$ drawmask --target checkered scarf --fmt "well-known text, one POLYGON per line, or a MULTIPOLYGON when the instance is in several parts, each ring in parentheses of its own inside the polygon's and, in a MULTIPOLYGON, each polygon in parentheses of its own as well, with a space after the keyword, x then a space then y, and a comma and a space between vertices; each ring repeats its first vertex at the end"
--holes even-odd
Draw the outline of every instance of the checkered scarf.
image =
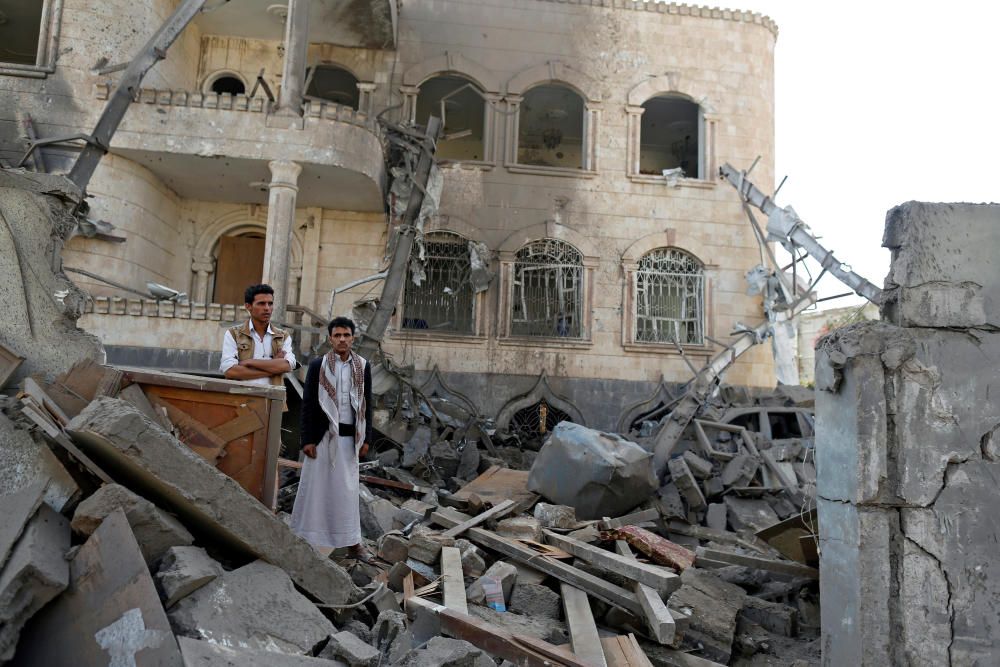
MULTIPOLYGON (((351 366, 352 385, 350 395, 350 402, 355 414, 355 443, 358 448, 363 444, 366 424, 365 419, 364 376, 365 360, 351 350, 347 361, 351 366)), ((336 379, 334 374, 338 357, 334 351, 330 350, 325 356, 322 363, 319 376, 320 394, 320 404, 331 423, 331 428, 335 429, 340 421, 337 398, 336 379)))

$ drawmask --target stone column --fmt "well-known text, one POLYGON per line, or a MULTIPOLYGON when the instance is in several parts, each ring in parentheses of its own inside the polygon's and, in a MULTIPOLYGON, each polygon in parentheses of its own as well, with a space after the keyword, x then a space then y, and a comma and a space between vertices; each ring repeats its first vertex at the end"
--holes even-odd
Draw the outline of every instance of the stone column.
POLYGON ((403 97, 403 105, 401 114, 402 122, 412 124, 416 124, 416 119, 417 97, 419 93, 419 87, 404 85, 398 88, 403 97))
POLYGON ((284 308, 288 301, 287 287, 289 271, 289 260, 291 236, 296 212, 297 180, 302 168, 294 162, 285 160, 275 160, 268 163, 272 177, 270 183, 264 259, 263 281, 274 288, 274 319, 280 322, 285 320, 284 308))
POLYGON ((192 298, 192 302, 207 304, 211 300, 208 294, 209 282, 209 276, 214 270, 215 259, 209 257, 196 258, 192 263, 192 270, 196 275, 192 298))
POLYGON ((505 128, 505 142, 504 158, 505 164, 510 165, 517 163, 519 136, 519 113, 520 105, 523 100, 522 95, 510 94, 506 96, 507 106, 507 110, 505 128))
POLYGON ((627 175, 631 176, 640 174, 641 142, 641 118, 645 111, 645 107, 633 105, 628 105, 626 108, 627 118, 626 149, 627 175))
POLYGON ((308 19, 310 0, 289 0, 285 29, 285 49, 279 105, 279 109, 301 115, 308 44, 308 19))
POLYGON ((370 119, 374 113, 374 95, 377 85, 373 82, 360 82, 356 84, 359 91, 359 100, 358 111, 364 113, 370 119))

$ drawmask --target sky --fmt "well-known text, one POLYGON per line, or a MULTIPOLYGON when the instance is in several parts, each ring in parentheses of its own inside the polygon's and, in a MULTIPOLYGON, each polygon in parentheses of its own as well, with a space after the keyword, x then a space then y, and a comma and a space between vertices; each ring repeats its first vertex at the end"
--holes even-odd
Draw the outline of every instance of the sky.
MULTIPOLYGON (((886 212, 895 205, 912 200, 935 202, 1000 202, 997 162, 1000 158, 1000 78, 996 75, 1000 3, 957 0, 942 2, 879 0, 816 3, 806 0, 744 0, 728 6, 769 15, 780 27, 775 52, 776 122, 776 182, 788 177, 777 198, 779 206, 791 205, 835 256, 881 288, 889 263, 889 252, 880 247, 886 212)), ((818 289, 821 297, 850 291, 834 278, 824 278, 818 289)), ((858 296, 821 303, 823 309, 862 303, 858 296)))

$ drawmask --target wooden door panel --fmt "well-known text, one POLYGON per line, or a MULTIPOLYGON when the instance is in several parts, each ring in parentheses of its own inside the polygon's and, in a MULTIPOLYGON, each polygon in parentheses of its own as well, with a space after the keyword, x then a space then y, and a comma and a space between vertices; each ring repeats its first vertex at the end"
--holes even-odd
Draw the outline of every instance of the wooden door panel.
POLYGON ((222 236, 219 242, 219 252, 215 274, 215 287, 213 302, 224 304, 244 304, 244 292, 247 286, 262 282, 265 242, 264 238, 240 236, 222 236))

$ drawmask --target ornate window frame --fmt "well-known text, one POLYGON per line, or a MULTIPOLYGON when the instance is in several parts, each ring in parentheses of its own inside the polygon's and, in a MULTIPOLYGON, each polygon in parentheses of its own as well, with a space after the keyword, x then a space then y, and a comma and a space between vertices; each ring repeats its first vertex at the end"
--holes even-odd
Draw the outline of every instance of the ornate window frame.
POLYGON ((602 104, 597 84, 592 78, 558 60, 554 60, 522 70, 507 82, 506 91, 504 166, 513 173, 581 178, 595 178, 600 168, 598 163, 602 104), (519 136, 520 108, 525 92, 539 85, 564 85, 581 96, 584 104, 582 160, 582 168, 551 167, 519 164, 517 160, 519 136))
POLYGON ((641 174, 640 169, 641 133, 642 116, 645 111, 643 104, 656 97, 670 96, 686 98, 699 105, 699 157, 700 173, 698 178, 682 178, 677 181, 677 186, 709 188, 715 187, 717 170, 716 145, 719 118, 706 90, 702 90, 698 82, 693 82, 681 89, 679 73, 668 73, 658 76, 650 77, 633 87, 628 93, 625 111, 627 116, 626 131, 626 171, 629 179, 635 183, 666 184, 668 180, 661 175, 641 174))
POLYGON ((38 49, 34 66, 15 63, 0 62, 0 75, 17 76, 36 78, 45 78, 50 74, 55 72, 56 63, 58 55, 58 45, 61 27, 61 17, 63 9, 63 0, 43 0, 42 13, 39 29, 38 49))

